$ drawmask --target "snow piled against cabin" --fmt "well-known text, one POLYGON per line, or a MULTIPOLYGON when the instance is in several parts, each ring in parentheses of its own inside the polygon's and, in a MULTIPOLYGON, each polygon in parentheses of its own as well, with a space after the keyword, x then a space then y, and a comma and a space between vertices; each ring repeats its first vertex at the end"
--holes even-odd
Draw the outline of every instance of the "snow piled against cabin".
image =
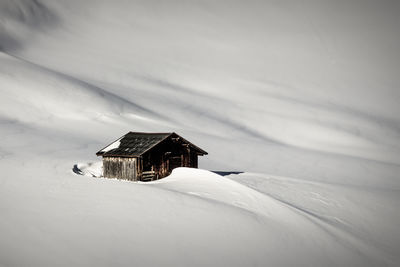
POLYGON ((2 0, 0 8, 0 266, 318 266, 398 266, 400 262, 400 213, 400 118, 399 66, 400 29, 398 1, 259 1, 225 3, 212 1, 98 1, 2 0), (199 161, 201 169, 244 172, 221 177, 211 171, 180 168, 164 179, 149 183, 138 183, 100 178, 101 163, 94 153, 128 131, 176 132, 210 153, 199 161))

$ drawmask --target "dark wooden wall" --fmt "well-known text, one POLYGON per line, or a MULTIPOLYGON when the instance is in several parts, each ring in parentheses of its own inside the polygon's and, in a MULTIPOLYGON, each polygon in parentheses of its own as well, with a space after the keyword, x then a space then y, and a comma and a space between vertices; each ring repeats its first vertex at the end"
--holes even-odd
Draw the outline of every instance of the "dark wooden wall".
POLYGON ((196 152, 188 146, 181 143, 172 139, 168 139, 163 142, 148 152, 143 155, 143 171, 155 171, 158 179, 168 176, 174 168, 179 167, 189 167, 198 168, 198 156, 196 152))

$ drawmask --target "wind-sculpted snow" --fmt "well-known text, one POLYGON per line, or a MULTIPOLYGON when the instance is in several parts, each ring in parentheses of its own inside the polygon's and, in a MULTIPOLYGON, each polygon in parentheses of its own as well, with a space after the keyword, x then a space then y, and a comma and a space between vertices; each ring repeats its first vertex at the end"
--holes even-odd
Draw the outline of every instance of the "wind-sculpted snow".
POLYGON ((400 26, 398 1, 255 1, 154 1, 2 0, 0 4, 0 205, 0 265, 11 266, 133 266, 194 266, 302 265, 307 266, 398 266, 400 261, 400 237, 396 228, 400 221, 396 207, 400 206, 400 83, 399 68, 400 26), (224 177, 202 170, 178 169, 167 179, 145 184, 95 178, 101 174, 101 163, 82 164, 77 162, 94 162, 97 151, 128 131, 177 132, 210 153, 199 161, 202 169, 245 172, 224 177))
POLYGON ((392 203, 397 203, 398 188, 374 188, 361 186, 350 186, 331 183, 306 182, 302 180, 271 175, 247 173, 228 177, 250 187, 280 202, 324 228, 328 230, 331 235, 335 235, 341 244, 346 244, 353 250, 372 258, 380 259, 387 264, 396 264, 397 260, 395 256, 398 252, 398 246, 399 238, 394 234, 396 226, 390 221, 398 221, 399 217, 392 203))
POLYGON ((59 23, 58 18, 55 14, 39 1, 33 0, 2 0, 0 3, 0 14, 1 18, 0 27, 0 51, 14 51, 22 49, 26 42, 30 42, 34 36, 33 32, 38 29, 45 30, 53 27, 59 23))
MULTIPOLYGON (((296 4, 250 3, 246 6, 237 2, 228 9, 220 4, 188 5, 157 3, 150 1, 145 4, 132 1, 120 1, 114 5, 106 1, 99 1, 97 5, 80 1, 22 1, 18 2, 6 1, 2 12, 7 13, 2 24, 6 28, 16 22, 33 37, 28 40, 18 39, 23 48, 6 51, 66 78, 65 83, 91 90, 94 86, 124 100, 128 100, 136 106, 158 115, 161 121, 175 120, 167 127, 187 129, 204 134, 211 132, 216 135, 229 131, 237 138, 254 138, 263 143, 267 140, 299 148, 399 164, 399 120, 395 114, 399 114, 398 75, 389 75, 397 66, 398 27, 398 20, 394 20, 393 10, 399 8, 396 3, 387 0, 386 5, 360 5, 358 9, 352 5, 312 3, 308 18, 296 4), (327 6, 341 13, 322 17, 327 6), (358 33, 349 38, 348 28, 353 28, 358 33), (368 20, 376 27, 358 25, 368 20), (365 54, 371 62, 358 59, 365 54), (385 52, 381 53, 382 42, 387 46, 385 52), (386 30, 378 31, 382 28, 393 30, 392 34, 386 30), (378 36, 383 38, 381 43, 375 40, 378 36), (291 8, 299 8, 298 14, 291 8)), ((93 103, 91 108, 104 112, 104 106, 93 103)), ((11 29, 12 33, 19 34, 19 29, 11 29)), ((119 109, 112 111, 119 115, 119 109)))

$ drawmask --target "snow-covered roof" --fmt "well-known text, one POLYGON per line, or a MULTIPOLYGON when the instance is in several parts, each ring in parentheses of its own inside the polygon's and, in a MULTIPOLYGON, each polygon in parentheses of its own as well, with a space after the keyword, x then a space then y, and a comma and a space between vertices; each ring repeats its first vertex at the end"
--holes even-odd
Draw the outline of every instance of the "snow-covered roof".
POLYGON ((96 153, 97 156, 113 156, 136 157, 142 155, 164 140, 170 137, 175 138, 179 138, 185 143, 189 145, 192 149, 196 150, 198 154, 203 155, 208 154, 207 152, 201 149, 185 139, 175 133, 153 133, 133 132, 129 132, 96 153))

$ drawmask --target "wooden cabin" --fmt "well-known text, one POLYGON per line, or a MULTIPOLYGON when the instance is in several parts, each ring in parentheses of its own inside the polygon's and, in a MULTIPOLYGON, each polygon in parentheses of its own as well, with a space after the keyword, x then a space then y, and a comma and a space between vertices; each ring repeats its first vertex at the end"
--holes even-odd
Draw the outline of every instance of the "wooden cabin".
POLYGON ((174 168, 181 167, 187 167, 198 168, 198 156, 208 155, 208 153, 175 133, 155 133, 129 132, 95 154, 103 157, 103 177, 114 178, 136 181, 149 181, 159 179, 168 176, 174 168))

